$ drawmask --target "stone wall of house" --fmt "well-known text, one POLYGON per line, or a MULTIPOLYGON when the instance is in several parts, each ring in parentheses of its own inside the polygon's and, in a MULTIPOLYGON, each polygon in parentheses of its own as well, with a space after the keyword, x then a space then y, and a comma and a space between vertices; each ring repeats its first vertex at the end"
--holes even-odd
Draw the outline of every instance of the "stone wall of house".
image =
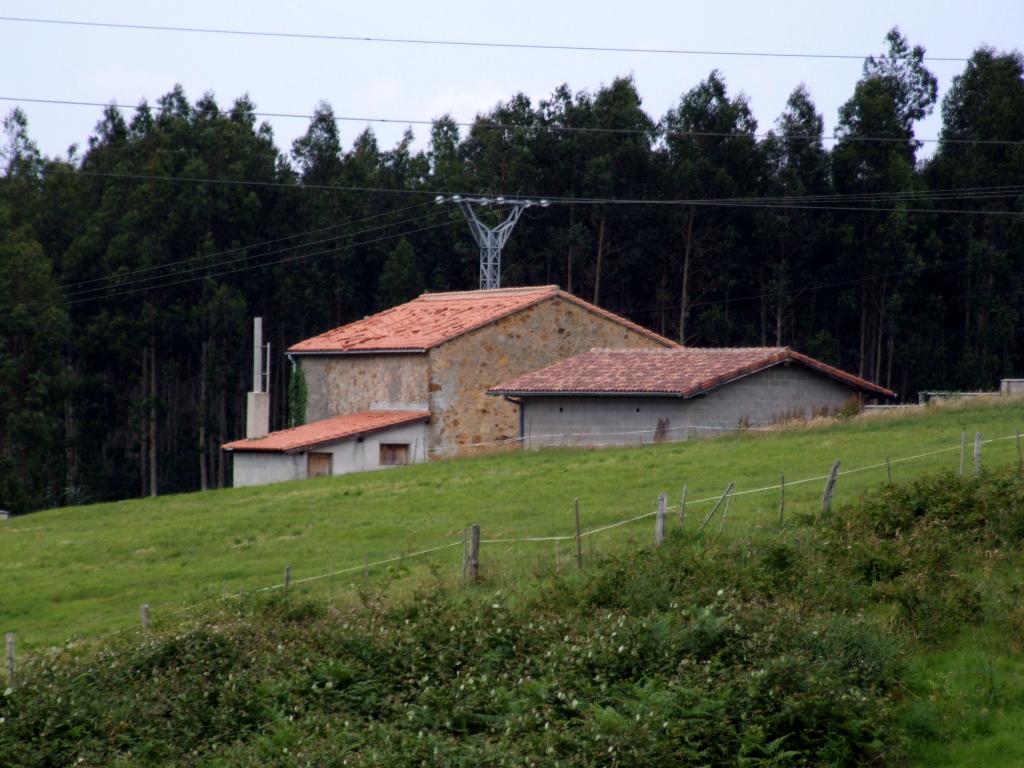
POLYGON ((780 365, 727 384, 701 397, 685 400, 678 397, 653 396, 649 397, 616 396, 524 397, 523 424, 525 443, 530 447, 561 445, 604 445, 637 444, 718 436, 735 433, 739 427, 758 427, 793 418, 811 418, 817 414, 836 412, 857 390, 799 365, 780 365))
POLYGON ((338 415, 374 409, 403 409, 428 410, 428 354, 381 353, 313 356, 298 356, 305 377, 308 393, 306 411, 306 423, 338 415))
POLYGON ((666 344, 557 296, 445 343, 430 351, 429 409, 431 413, 430 444, 436 455, 454 455, 474 443, 490 442, 519 435, 518 407, 502 398, 486 395, 489 387, 596 347, 621 348, 664 348, 666 344))

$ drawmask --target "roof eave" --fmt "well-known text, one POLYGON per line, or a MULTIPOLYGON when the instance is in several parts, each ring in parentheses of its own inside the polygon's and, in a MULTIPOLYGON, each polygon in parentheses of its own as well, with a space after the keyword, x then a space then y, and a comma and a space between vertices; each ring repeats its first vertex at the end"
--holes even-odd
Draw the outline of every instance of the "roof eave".
POLYGON ((685 398, 685 394, 679 391, 621 390, 532 390, 503 389, 501 390, 488 390, 487 394, 493 396, 522 397, 598 396, 621 397, 664 397, 685 398))
POLYGON ((420 347, 416 348, 381 348, 348 350, 344 349, 328 350, 308 350, 289 348, 285 353, 297 356, 328 356, 351 355, 380 354, 424 354, 428 352, 431 347, 420 347))
POLYGON ((394 428, 422 422, 427 424, 430 420, 430 415, 419 415, 419 416, 384 425, 376 426, 352 433, 285 448, 269 448, 253 446, 223 447, 223 450, 230 452, 261 453, 270 453, 292 455, 311 450, 338 442, 349 441, 394 428))

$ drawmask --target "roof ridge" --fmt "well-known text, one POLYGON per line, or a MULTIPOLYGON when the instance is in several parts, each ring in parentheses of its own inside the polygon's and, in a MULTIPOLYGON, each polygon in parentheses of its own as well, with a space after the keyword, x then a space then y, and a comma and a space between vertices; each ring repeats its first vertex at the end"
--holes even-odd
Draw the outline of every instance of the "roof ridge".
POLYGON ((443 299, 451 300, 453 297, 480 298, 490 295, 514 295, 532 293, 553 293, 560 290, 558 285, 542 285, 540 286, 517 286, 487 289, 472 289, 434 292, 426 291, 417 297, 414 301, 424 300, 443 299))

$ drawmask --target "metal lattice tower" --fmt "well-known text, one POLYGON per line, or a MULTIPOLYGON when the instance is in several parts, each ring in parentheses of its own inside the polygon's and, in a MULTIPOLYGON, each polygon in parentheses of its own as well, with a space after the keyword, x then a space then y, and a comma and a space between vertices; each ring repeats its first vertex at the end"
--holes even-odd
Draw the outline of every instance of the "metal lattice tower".
POLYGON ((449 198, 438 196, 435 200, 439 205, 449 201, 457 204, 462 210, 470 227, 471 232, 480 250, 479 289, 500 288, 501 278, 501 255, 502 249, 524 210, 535 205, 547 207, 548 201, 543 199, 538 202, 530 200, 508 200, 502 197, 492 199, 484 197, 474 198, 465 198, 459 195, 454 195, 449 198), (487 206, 509 206, 511 209, 505 219, 495 227, 489 227, 479 217, 472 204, 487 206))

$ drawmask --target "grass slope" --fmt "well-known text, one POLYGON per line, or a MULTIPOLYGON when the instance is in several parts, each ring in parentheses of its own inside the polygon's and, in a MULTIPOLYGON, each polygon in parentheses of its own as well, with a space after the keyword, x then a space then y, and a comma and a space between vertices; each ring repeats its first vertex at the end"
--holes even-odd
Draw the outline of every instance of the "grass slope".
MULTIPOLYGON (((667 491, 674 504, 685 482, 692 500, 716 495, 733 479, 739 491, 773 485, 784 470, 788 482, 826 473, 836 457, 849 469, 954 446, 954 450, 895 466, 896 479, 958 464, 961 427, 993 437, 1011 435, 1024 421, 1024 404, 1009 403, 932 410, 902 416, 862 418, 836 425, 725 437, 710 441, 622 449, 519 452, 249 489, 231 489, 47 511, 0 523, 0 578, 5 586, 0 608, 0 631, 17 631, 20 648, 32 648, 135 626, 140 603, 150 603, 156 621, 193 601, 220 594, 224 584, 232 594, 280 582, 285 566, 291 564, 296 579, 459 540, 469 522, 481 522, 485 539, 572 533, 574 496, 580 499, 586 529, 653 510, 658 492, 667 491)), ((483 571, 509 581, 549 573, 556 566, 553 543, 483 546, 483 571)), ((774 492, 737 496, 730 509, 728 535, 775 522, 778 495, 774 492)), ((391 568, 403 574, 409 568, 408 590, 426 578, 454 581, 461 572, 461 550, 456 547, 391 568)), ((588 539, 587 556, 651 540, 650 526, 645 521, 588 539)), ((836 494, 837 504, 855 498, 885 478, 885 467, 841 477, 836 494)), ((787 510, 814 509, 820 497, 822 482, 786 486, 787 510)), ((1007 465, 1017 458, 1013 440, 985 446, 987 465, 1007 465)), ((692 526, 711 504, 694 505, 687 524, 692 526)), ((323 590, 351 582, 351 574, 335 584, 326 580, 314 584, 323 590)))
POLYGON ((412 599, 379 600, 367 592, 356 607, 280 594, 208 606, 186 624, 93 647, 83 644, 37 653, 25 666, 20 683, 0 696, 0 753, 12 768, 64 765, 257 766, 623 766, 692 765, 779 768, 786 766, 1019 766, 1024 760, 1019 728, 1024 712, 1020 654, 1024 608, 1019 585, 1024 574, 1024 482, 1014 466, 961 480, 949 471, 879 489, 822 517, 809 515, 745 538, 699 539, 693 531, 672 531, 664 547, 596 558, 582 573, 573 569, 508 588, 423 589, 412 599))

